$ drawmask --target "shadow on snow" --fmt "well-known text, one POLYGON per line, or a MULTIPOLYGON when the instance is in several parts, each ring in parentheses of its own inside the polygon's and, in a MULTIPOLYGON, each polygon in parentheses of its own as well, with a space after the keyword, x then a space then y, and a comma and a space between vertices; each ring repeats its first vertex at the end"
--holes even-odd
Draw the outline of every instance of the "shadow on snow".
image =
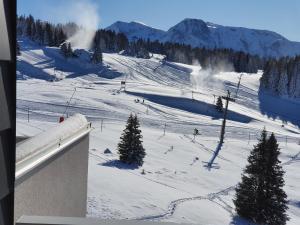
POLYGON ((259 103, 259 107, 262 114, 268 116, 269 118, 282 120, 284 122, 289 122, 300 127, 300 102, 292 101, 294 100, 284 99, 278 96, 272 95, 266 91, 260 89, 258 95, 259 103))
MULTIPOLYGON (((53 80, 54 76, 54 70, 53 74, 49 74, 44 71, 46 69, 50 69, 55 68, 58 76, 61 70, 61 72, 68 74, 67 78, 73 78, 89 74, 95 74, 99 76, 104 78, 111 79, 122 76, 123 74, 111 68, 107 65, 99 64, 95 65, 90 62, 88 55, 89 53, 85 52, 85 58, 77 57, 67 59, 63 56, 58 48, 47 47, 39 45, 38 44, 28 40, 22 39, 19 43, 26 42, 26 44, 21 44, 21 51, 25 53, 29 52, 33 50, 41 50, 44 54, 38 56, 40 61, 36 63, 31 64, 22 60, 17 60, 17 69, 21 74, 16 79, 25 79, 24 74, 25 76, 48 81, 53 80)), ((32 55, 37 54, 33 52, 32 55)))
POLYGON ((229 225, 257 225, 255 224, 250 222, 238 216, 234 216, 232 219, 232 220, 229 225))
POLYGON ((138 165, 136 164, 126 164, 122 162, 119 160, 112 160, 102 163, 97 164, 99 165, 109 167, 114 167, 119 169, 128 170, 133 170, 138 168, 138 165))
MULTIPOLYGON (((165 96, 152 94, 142 93, 136 92, 126 91, 126 93, 132 95, 141 97, 149 101, 159 104, 167 106, 173 108, 197 114, 199 114, 212 117, 214 119, 222 119, 223 117, 223 113, 219 113, 215 108, 215 105, 207 103, 202 101, 190 99, 183 97, 179 97, 165 96)), ((230 120, 242 123, 248 123, 254 119, 248 116, 229 110, 228 111, 227 119, 230 120)))

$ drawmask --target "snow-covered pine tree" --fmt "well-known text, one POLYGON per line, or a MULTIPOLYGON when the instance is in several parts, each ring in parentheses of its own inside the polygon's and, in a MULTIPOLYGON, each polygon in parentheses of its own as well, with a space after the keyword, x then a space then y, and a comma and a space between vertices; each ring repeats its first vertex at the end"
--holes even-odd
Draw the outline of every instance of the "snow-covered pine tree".
POLYGON ((272 65, 270 72, 270 75, 268 81, 268 86, 269 88, 272 92, 277 94, 277 89, 279 81, 279 69, 278 62, 275 61, 272 65))
POLYGON ((278 85, 277 89, 277 93, 281 96, 287 96, 288 94, 288 76, 286 72, 282 72, 279 77, 278 85))
POLYGON ((287 61, 289 61, 285 58, 284 58, 280 60, 278 64, 279 76, 279 78, 277 88, 277 93, 281 96, 287 96, 288 94, 288 83, 287 66, 287 61))
POLYGON ((65 42, 61 44, 60 47, 61 52, 66 58, 68 54, 68 52, 67 54, 68 50, 68 46, 66 42, 65 42))
POLYGON ((34 39, 36 41, 40 44, 44 44, 44 36, 45 30, 44 30, 42 22, 39 20, 37 20, 36 23, 36 33, 34 39))
POLYGON ((236 189, 236 195, 233 201, 235 205, 237 214, 242 217, 259 224, 276 225, 284 225, 288 219, 286 213, 287 206, 286 195, 282 188, 284 184, 283 175, 284 173, 280 165, 280 161, 278 160, 279 150, 277 142, 273 133, 268 140, 265 128, 262 132, 259 142, 251 152, 248 158, 248 163, 242 175, 242 180, 238 185, 236 189))
POLYGON ((30 38, 32 37, 32 24, 34 23, 34 19, 32 15, 29 15, 26 19, 26 26, 27 24, 26 29, 26 36, 30 38))
POLYGON ((216 109, 220 112, 224 111, 223 110, 223 104, 221 96, 220 95, 217 99, 216 105, 216 109))
POLYGON ((260 79, 260 83, 261 87, 268 89, 270 88, 269 85, 269 80, 271 75, 271 71, 273 66, 274 61, 272 60, 268 60, 265 64, 263 70, 264 71, 262 77, 260 79))
POLYGON ((74 55, 71 45, 71 43, 69 42, 65 42, 61 44, 60 47, 61 52, 66 58, 71 57, 75 56, 74 55))
POLYGON ((53 44, 53 33, 51 27, 52 26, 48 23, 46 23, 44 29, 45 30, 44 33, 44 44, 49 45, 47 46, 52 46, 53 44))
POLYGON ((73 50, 71 46, 71 44, 72 43, 68 42, 67 49, 67 57, 71 57, 75 54, 73 54, 73 50))
POLYGON ((261 137, 258 144, 254 148, 251 152, 248 158, 248 164, 245 169, 242 175, 242 181, 238 185, 236 189, 236 195, 233 201, 235 205, 237 214, 242 217, 255 222, 257 216, 260 212, 258 210, 257 205, 259 201, 258 198, 261 194, 262 190, 263 179, 261 174, 263 167, 264 163, 263 161, 264 157, 264 153, 267 143, 267 134, 266 130, 263 130, 261 137))
POLYGON ((264 203, 261 213, 261 221, 269 225, 284 225, 288 219, 286 212, 287 208, 287 196, 283 189, 284 183, 284 172, 280 163, 281 163, 278 157, 280 153, 280 150, 276 139, 274 133, 272 133, 267 141, 266 161, 266 166, 264 178, 265 178, 265 197, 266 201, 264 203))
POLYGON ((290 58, 286 57, 277 60, 273 59, 268 60, 265 65, 263 74, 260 80, 261 87, 269 90, 275 94, 277 94, 280 96, 287 96, 296 98, 300 98, 300 56, 290 58))
POLYGON ((128 46, 129 45, 127 37, 122 33, 117 33, 116 36, 116 51, 118 52, 122 50, 125 50, 128 46))
POLYGON ((101 48, 96 47, 93 54, 91 59, 92 63, 97 64, 102 62, 102 53, 100 49, 101 48))
POLYGON ((121 137, 121 140, 118 145, 118 149, 119 157, 120 161, 121 161, 127 164, 135 164, 139 166, 142 166, 144 161, 143 160, 145 156, 146 155, 145 150, 142 144, 142 138, 141 131, 139 128, 140 125, 137 116, 131 114, 128 119, 127 122, 126 128, 125 128, 121 137))
POLYGON ((287 74, 290 74, 289 91, 289 96, 294 97, 300 97, 300 56, 298 56, 294 58, 296 59, 290 61, 289 66, 289 73, 287 74))

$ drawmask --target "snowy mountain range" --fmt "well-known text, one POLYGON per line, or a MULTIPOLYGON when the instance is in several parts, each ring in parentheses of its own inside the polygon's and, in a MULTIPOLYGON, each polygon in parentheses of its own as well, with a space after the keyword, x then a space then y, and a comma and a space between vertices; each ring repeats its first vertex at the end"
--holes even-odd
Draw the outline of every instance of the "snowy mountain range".
POLYGON ((228 48, 239 51, 243 51, 252 54, 256 54, 265 57, 273 57, 294 56, 300 54, 300 42, 291 41, 279 34, 271 31, 245 28, 241 27, 236 27, 224 26, 208 22, 198 19, 193 19, 187 18, 172 27, 167 31, 156 29, 139 22, 130 22, 130 23, 118 21, 105 29, 123 33, 131 40, 135 40, 139 38, 145 39, 156 40, 163 42, 168 42, 188 44, 194 47, 219 48, 228 48))

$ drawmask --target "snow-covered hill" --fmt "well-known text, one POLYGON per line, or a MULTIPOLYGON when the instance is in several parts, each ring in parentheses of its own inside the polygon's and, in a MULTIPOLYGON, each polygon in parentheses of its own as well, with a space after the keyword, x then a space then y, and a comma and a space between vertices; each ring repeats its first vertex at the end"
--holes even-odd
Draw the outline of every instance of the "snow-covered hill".
POLYGON ((112 30, 118 33, 123 33, 131 40, 136 40, 140 38, 144 39, 148 39, 152 41, 159 40, 164 36, 165 32, 161 30, 150 27, 142 23, 138 22, 134 22, 126 23, 128 22, 117 21, 105 29, 110 30, 112 30))
POLYGON ((195 66, 162 61, 163 56, 155 55, 149 59, 141 59, 115 54, 103 54, 103 65, 90 67, 83 57, 68 60, 60 56, 58 48, 41 47, 30 41, 24 39, 19 42, 21 47, 21 54, 18 58, 17 104, 17 135, 34 135, 56 124, 66 108, 66 103, 71 102, 66 114, 82 113, 92 122, 93 130, 90 137, 90 146, 88 188, 88 216, 105 218, 151 220, 220 225, 229 224, 244 224, 236 218, 232 201, 235 186, 241 179, 240 174, 245 166, 248 155, 264 126, 269 131, 275 132, 282 152, 280 156, 285 172, 285 190, 288 196, 289 206, 288 214, 291 218, 287 225, 298 225, 300 221, 300 177, 299 170, 300 148, 298 144, 300 133, 299 129, 300 123, 299 117, 300 103, 296 101, 285 100, 265 93, 258 94, 259 82, 262 72, 255 74, 243 74, 240 89, 236 102, 229 103, 229 112, 224 143, 212 169, 208 170, 205 166, 212 157, 218 143, 222 114, 217 113, 214 106, 215 96, 224 95, 228 88, 234 95, 240 74, 233 72, 222 72, 215 74, 195 66), (147 154, 143 167, 138 169, 119 163, 116 148, 130 112, 136 114, 140 120, 144 146, 147 154), (194 139, 192 135, 194 128, 198 128, 201 134, 194 139), (126 80, 126 91, 120 90, 120 82, 126 80), (54 82, 49 82, 55 76, 59 76, 61 80, 54 82), (103 153, 107 149, 111 150, 109 154, 103 153), (146 174, 140 174, 144 168, 146 174), (283 127, 282 120, 287 122, 283 127))
POLYGON ((280 35, 274 32, 265 30, 250 29, 241 27, 233 27, 214 24, 209 22, 205 22, 199 19, 185 19, 172 27, 168 31, 164 31, 152 28, 145 25, 133 22, 129 23, 121 22, 117 22, 106 28, 118 32, 122 32, 128 36, 128 38, 132 40, 138 38, 154 40, 174 42, 188 44, 194 47, 219 48, 228 48, 262 56, 280 57, 285 56, 294 56, 300 54, 300 43, 291 41, 280 35))

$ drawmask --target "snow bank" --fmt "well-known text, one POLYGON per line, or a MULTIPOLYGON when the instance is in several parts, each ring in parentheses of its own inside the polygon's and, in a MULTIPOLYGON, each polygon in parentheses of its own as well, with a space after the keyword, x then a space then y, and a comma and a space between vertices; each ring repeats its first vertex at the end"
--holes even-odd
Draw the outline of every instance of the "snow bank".
POLYGON ((85 116, 80 114, 76 114, 63 122, 52 128, 48 129, 48 130, 37 135, 25 141, 21 144, 16 147, 16 162, 18 162, 33 154, 43 150, 44 149, 62 141, 76 134, 81 130, 88 126, 88 122, 85 116))

